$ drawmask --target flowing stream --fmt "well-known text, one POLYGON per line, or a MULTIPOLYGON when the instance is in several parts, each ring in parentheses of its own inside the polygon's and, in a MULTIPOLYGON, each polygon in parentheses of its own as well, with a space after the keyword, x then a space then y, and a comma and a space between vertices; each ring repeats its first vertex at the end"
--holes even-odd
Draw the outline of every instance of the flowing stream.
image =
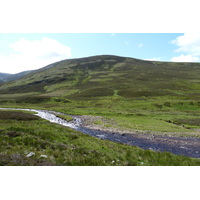
POLYGON ((175 137, 155 135, 145 134, 139 134, 135 133, 131 134, 120 134, 102 131, 99 131, 86 128, 81 125, 81 120, 78 116, 73 116, 73 122, 68 122, 54 115, 60 113, 58 112, 42 110, 30 109, 4 108, 0 108, 0 109, 19 110, 33 111, 37 113, 36 115, 53 123, 59 124, 76 130, 89 135, 105 140, 109 140, 115 142, 122 143, 134 146, 137 146, 143 149, 148 149, 156 151, 164 152, 164 151, 180 155, 184 155, 189 157, 200 158, 200 138, 194 137, 175 137))

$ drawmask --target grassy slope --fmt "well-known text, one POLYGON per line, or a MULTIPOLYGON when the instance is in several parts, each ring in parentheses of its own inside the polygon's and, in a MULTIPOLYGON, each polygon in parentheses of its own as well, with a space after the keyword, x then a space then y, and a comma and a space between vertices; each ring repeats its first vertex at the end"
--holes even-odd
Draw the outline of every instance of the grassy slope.
MULTIPOLYGON (((166 152, 162 153, 147 150, 143 150, 139 148, 98 139, 62 126, 50 123, 44 120, 36 118, 31 115, 29 117, 30 121, 24 120, 27 116, 27 114, 19 111, 8 111, 6 120, 0 119, 0 165, 69 165, 91 166, 93 165, 97 166, 108 165, 113 166, 118 165, 122 166, 131 165, 136 165, 140 166, 144 165, 148 166, 165 165, 200 165, 200 160, 174 155, 166 152), (31 158, 26 156, 31 152, 35 153, 31 158), (24 115, 26 115, 24 119, 24 115)), ((0 111, 0 116, 4 116, 6 111, 0 111)))
POLYGON ((85 98, 93 96, 111 96, 114 94, 129 98, 156 96, 171 95, 169 96, 187 97, 188 94, 190 98, 195 99, 199 97, 199 77, 200 73, 199 69, 200 65, 192 63, 169 63, 145 61, 128 58, 107 56, 98 56, 89 58, 69 60, 57 63, 52 68, 43 68, 31 73, 22 79, 2 85, 0 88, 0 94, 36 92, 46 93, 46 96, 54 96, 54 92, 61 91, 59 95, 64 95, 73 98, 85 98), (98 87, 98 91, 94 90, 98 87), (77 95, 72 95, 73 92, 77 95))
POLYGON ((56 63, 31 73, 27 76, 19 80, 0 85, 0 102, 2 102, 2 106, 6 104, 14 103, 14 106, 20 106, 28 107, 32 106, 52 109, 73 114, 99 115, 114 119, 119 125, 119 127, 143 130, 152 130, 164 132, 191 132, 188 128, 200 128, 199 117, 198 113, 200 105, 199 101, 200 95, 200 64, 196 63, 179 63, 146 61, 128 58, 113 56, 96 56, 87 58, 67 60, 56 63), (192 118, 193 122, 189 122, 192 118), (179 125, 175 124, 178 121, 179 125))
MULTIPOLYGON (((94 57, 68 60, 56 63, 31 73, 23 78, 13 82, 5 83, 0 85, 0 107, 13 107, 36 108, 46 109, 58 111, 70 114, 88 115, 103 116, 102 121, 94 122, 106 127, 112 127, 141 132, 152 132, 160 134, 199 136, 200 122, 199 110, 200 106, 200 83, 199 79, 200 75, 200 64, 196 63, 173 63, 144 61, 135 59, 112 56, 96 56, 94 57)), ((170 161, 165 165, 170 165, 170 161)), ((100 142, 106 143, 104 140, 100 142)))

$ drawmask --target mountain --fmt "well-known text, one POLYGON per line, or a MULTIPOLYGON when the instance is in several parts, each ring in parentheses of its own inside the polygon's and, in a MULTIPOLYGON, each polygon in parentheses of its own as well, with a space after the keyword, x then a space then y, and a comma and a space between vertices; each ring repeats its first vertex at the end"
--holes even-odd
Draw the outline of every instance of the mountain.
MULTIPOLYGON (((43 68, 22 74, 17 74, 20 75, 17 80, 0 84, 0 94, 24 94, 42 95, 49 98, 56 97, 63 97, 69 99, 82 99, 99 98, 107 96, 119 96, 125 98, 157 97, 160 96, 173 96, 182 98, 199 99, 200 95, 200 79, 200 63, 177 63, 169 62, 149 61, 132 58, 109 55, 102 55, 98 56, 75 59, 69 59, 54 63, 43 68)), ((7 76, 7 80, 11 76, 7 76)))
POLYGON ((32 71, 30 70, 31 71, 26 71, 15 74, 1 73, 0 74, 0 83, 5 82, 13 81, 23 77, 24 76, 30 73, 32 71))
POLYGON ((12 74, 4 73, 0 73, 0 84, 2 81, 3 83, 6 78, 7 77, 8 77, 12 74))

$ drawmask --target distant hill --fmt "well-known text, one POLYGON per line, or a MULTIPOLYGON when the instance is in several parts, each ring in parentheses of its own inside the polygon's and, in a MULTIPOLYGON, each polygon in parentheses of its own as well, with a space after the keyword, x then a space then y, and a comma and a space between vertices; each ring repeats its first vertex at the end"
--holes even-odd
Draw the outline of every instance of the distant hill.
POLYGON ((11 82, 3 83, 0 86, 0 94, 28 93, 33 92, 50 98, 56 96, 63 96, 69 99, 77 99, 100 98, 100 97, 117 95, 126 98, 152 97, 157 96, 167 96, 165 95, 193 98, 198 99, 200 96, 200 63, 177 63, 169 62, 149 61, 131 58, 109 55, 102 55, 76 59, 69 59, 54 63, 38 70, 19 74, 12 76, 6 76, 0 80, 16 80, 11 82))
POLYGON ((4 73, 0 73, 0 84, 2 81, 3 83, 5 79, 11 75, 12 74, 4 73))
POLYGON ((4 82, 8 82, 11 81, 16 80, 23 77, 24 76, 30 73, 32 71, 23 71, 25 72, 21 72, 16 74, 0 73, 0 83, 4 82))

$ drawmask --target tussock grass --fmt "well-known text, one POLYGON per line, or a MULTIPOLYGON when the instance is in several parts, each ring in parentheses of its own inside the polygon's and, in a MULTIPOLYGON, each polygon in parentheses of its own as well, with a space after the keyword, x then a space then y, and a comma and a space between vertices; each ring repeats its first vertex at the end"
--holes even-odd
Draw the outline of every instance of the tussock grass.
POLYGON ((40 96, 30 96, 26 97, 19 97, 16 99, 16 103, 26 103, 33 104, 44 103, 50 101, 50 97, 40 96))
POLYGON ((0 120, 22 120, 24 121, 37 120, 39 119, 39 117, 29 113, 18 111, 1 111, 0 109, 0 120))
POLYGON ((98 139, 75 131, 71 129, 54 124, 52 124, 44 120, 24 121, 13 121, 12 124, 7 120, 0 120, 0 124, 4 129, 0 131, 0 165, 15 165, 19 166, 21 165, 25 166, 32 165, 42 165, 49 166, 47 165, 78 166, 102 166, 106 165, 113 166, 133 166, 137 165, 139 166, 174 165, 172 166, 181 165, 200 165, 200 160, 171 154, 166 152, 162 153, 156 152, 149 150, 143 150, 139 148, 98 139), (26 156, 31 152, 35 154, 30 157, 26 156), (44 157, 40 155, 46 155, 44 157))
POLYGON ((88 89, 83 91, 79 93, 74 94, 69 97, 70 99, 70 97, 74 99, 89 98, 94 97, 98 97, 111 96, 115 93, 114 92, 112 89, 108 88, 90 88, 92 89, 88 89))

